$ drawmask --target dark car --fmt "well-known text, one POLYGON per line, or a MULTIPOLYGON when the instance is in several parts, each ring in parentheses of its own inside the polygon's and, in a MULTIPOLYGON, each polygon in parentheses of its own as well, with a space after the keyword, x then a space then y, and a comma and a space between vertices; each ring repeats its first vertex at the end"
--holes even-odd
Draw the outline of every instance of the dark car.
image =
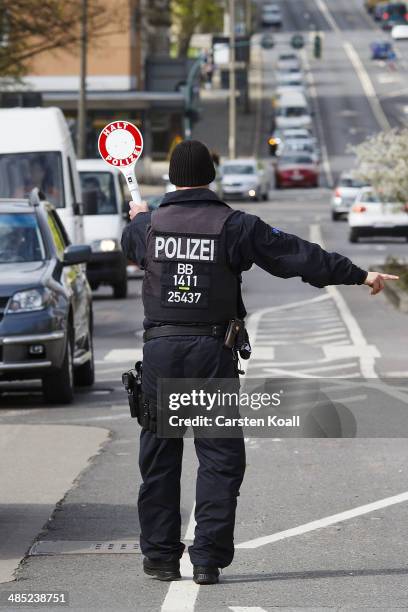
POLYGON ((384 5, 383 10, 381 14, 381 25, 384 30, 390 30, 396 25, 408 24, 408 16, 407 7, 404 2, 395 2, 384 5))
POLYGON ((394 52, 393 47, 391 43, 387 41, 377 41, 370 44, 371 52, 371 60, 385 60, 393 58, 394 52))
POLYGON ((0 380, 41 379, 45 398, 50 403, 70 403, 73 398, 74 385, 92 385, 94 381, 94 359, 92 335, 92 298, 84 264, 90 258, 90 247, 85 245, 71 245, 57 212, 51 204, 40 201, 37 195, 28 202, 23 200, 0 200, 0 380))

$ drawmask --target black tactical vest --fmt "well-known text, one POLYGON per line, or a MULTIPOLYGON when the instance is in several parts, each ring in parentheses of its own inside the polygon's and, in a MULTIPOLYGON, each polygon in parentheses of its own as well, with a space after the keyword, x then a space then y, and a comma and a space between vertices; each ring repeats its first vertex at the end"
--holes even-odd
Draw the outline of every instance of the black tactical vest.
POLYGON ((237 312, 240 296, 240 278, 229 267, 227 262, 225 222, 234 211, 225 204, 210 204, 193 206, 172 204, 160 207, 152 213, 146 239, 145 277, 143 283, 143 299, 145 315, 149 320, 160 323, 201 324, 223 323, 237 316, 237 312))

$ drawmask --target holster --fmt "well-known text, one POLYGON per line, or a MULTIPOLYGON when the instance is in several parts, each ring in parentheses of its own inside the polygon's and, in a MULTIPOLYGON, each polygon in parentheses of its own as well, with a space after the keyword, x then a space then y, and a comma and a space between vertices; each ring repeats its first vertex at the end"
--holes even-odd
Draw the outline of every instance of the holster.
POLYGON ((249 359, 252 351, 248 333, 245 327, 244 321, 240 319, 231 319, 229 323, 225 337, 224 344, 225 347, 230 348, 239 353, 240 357, 245 360, 249 359))
POLYGON ((137 361, 134 368, 122 374, 122 382, 125 387, 127 393, 131 417, 136 418, 140 426, 155 433, 157 430, 157 412, 153 401, 145 398, 142 389, 142 361, 137 361))

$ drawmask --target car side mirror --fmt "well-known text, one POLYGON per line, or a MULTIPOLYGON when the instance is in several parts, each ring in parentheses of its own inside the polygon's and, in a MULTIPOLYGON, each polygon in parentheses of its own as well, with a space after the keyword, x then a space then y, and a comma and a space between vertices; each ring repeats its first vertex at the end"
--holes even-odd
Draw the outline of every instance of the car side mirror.
POLYGON ((91 255, 91 250, 90 246, 86 245, 70 245, 64 250, 63 259, 63 265, 66 266, 79 264, 89 262, 91 255))

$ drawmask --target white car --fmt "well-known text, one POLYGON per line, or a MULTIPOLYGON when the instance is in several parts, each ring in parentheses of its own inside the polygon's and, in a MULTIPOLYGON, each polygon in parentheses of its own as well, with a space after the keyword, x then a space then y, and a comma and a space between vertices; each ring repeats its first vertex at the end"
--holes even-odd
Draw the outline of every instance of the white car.
POLYGON ((350 209, 363 187, 368 186, 362 181, 355 178, 348 172, 343 172, 340 176, 338 181, 334 189, 331 200, 331 213, 333 221, 337 221, 342 217, 348 215, 350 209))
POLYGON ((394 40, 407 40, 408 38, 408 25, 402 25, 394 25, 391 31, 391 35, 394 40))
POLYGON ((278 71, 284 72, 288 72, 292 73, 301 71, 301 63, 299 59, 295 54, 290 53, 281 54, 278 58, 277 65, 278 71))
POLYGON ((238 198, 256 200, 267 200, 271 186, 272 177, 266 165, 254 158, 243 158, 241 159, 228 160, 221 165, 220 172, 221 177, 220 194, 221 199, 229 199, 238 198))
POLYGON ((312 125, 312 120, 311 113, 307 99, 303 93, 296 91, 285 91, 277 100, 275 111, 276 128, 280 129, 297 128, 310 128, 312 125))
POLYGON ((278 88, 299 88, 303 90, 305 89, 304 79, 302 74, 299 70, 295 72, 291 72, 281 71, 276 73, 276 83, 278 88))
POLYGON ((408 241, 408 208, 406 204, 387 201, 383 199, 370 187, 364 187, 360 192, 350 210, 348 218, 349 228, 349 240, 353 243, 358 242, 360 237, 369 236, 400 236, 405 237, 408 241))
POLYGON ((128 218, 128 203, 129 197, 125 181, 117 168, 107 165, 102 159, 82 159, 77 161, 77 167, 81 182, 83 209, 83 226, 86 243, 90 245, 92 252, 91 258, 87 266, 88 279, 92 289, 96 289, 101 285, 109 285, 113 287, 114 298, 125 298, 127 294, 127 261, 121 249, 121 237, 128 218))
POLYGON ((287 141, 289 141, 294 144, 293 148, 296 149, 296 145, 294 141, 305 144, 321 156, 316 137, 313 135, 312 131, 306 128, 288 128, 286 129, 276 129, 270 140, 276 145, 275 155, 280 157, 287 141))
POLYGON ((282 151, 281 155, 289 155, 293 153, 305 153, 309 154, 312 158, 314 162, 319 163, 320 159, 320 152, 315 142, 311 139, 285 138, 283 145, 282 151))
POLYGON ((262 8, 262 25, 268 27, 268 26, 281 27, 282 23, 282 15, 279 6, 274 4, 265 4, 262 8))

